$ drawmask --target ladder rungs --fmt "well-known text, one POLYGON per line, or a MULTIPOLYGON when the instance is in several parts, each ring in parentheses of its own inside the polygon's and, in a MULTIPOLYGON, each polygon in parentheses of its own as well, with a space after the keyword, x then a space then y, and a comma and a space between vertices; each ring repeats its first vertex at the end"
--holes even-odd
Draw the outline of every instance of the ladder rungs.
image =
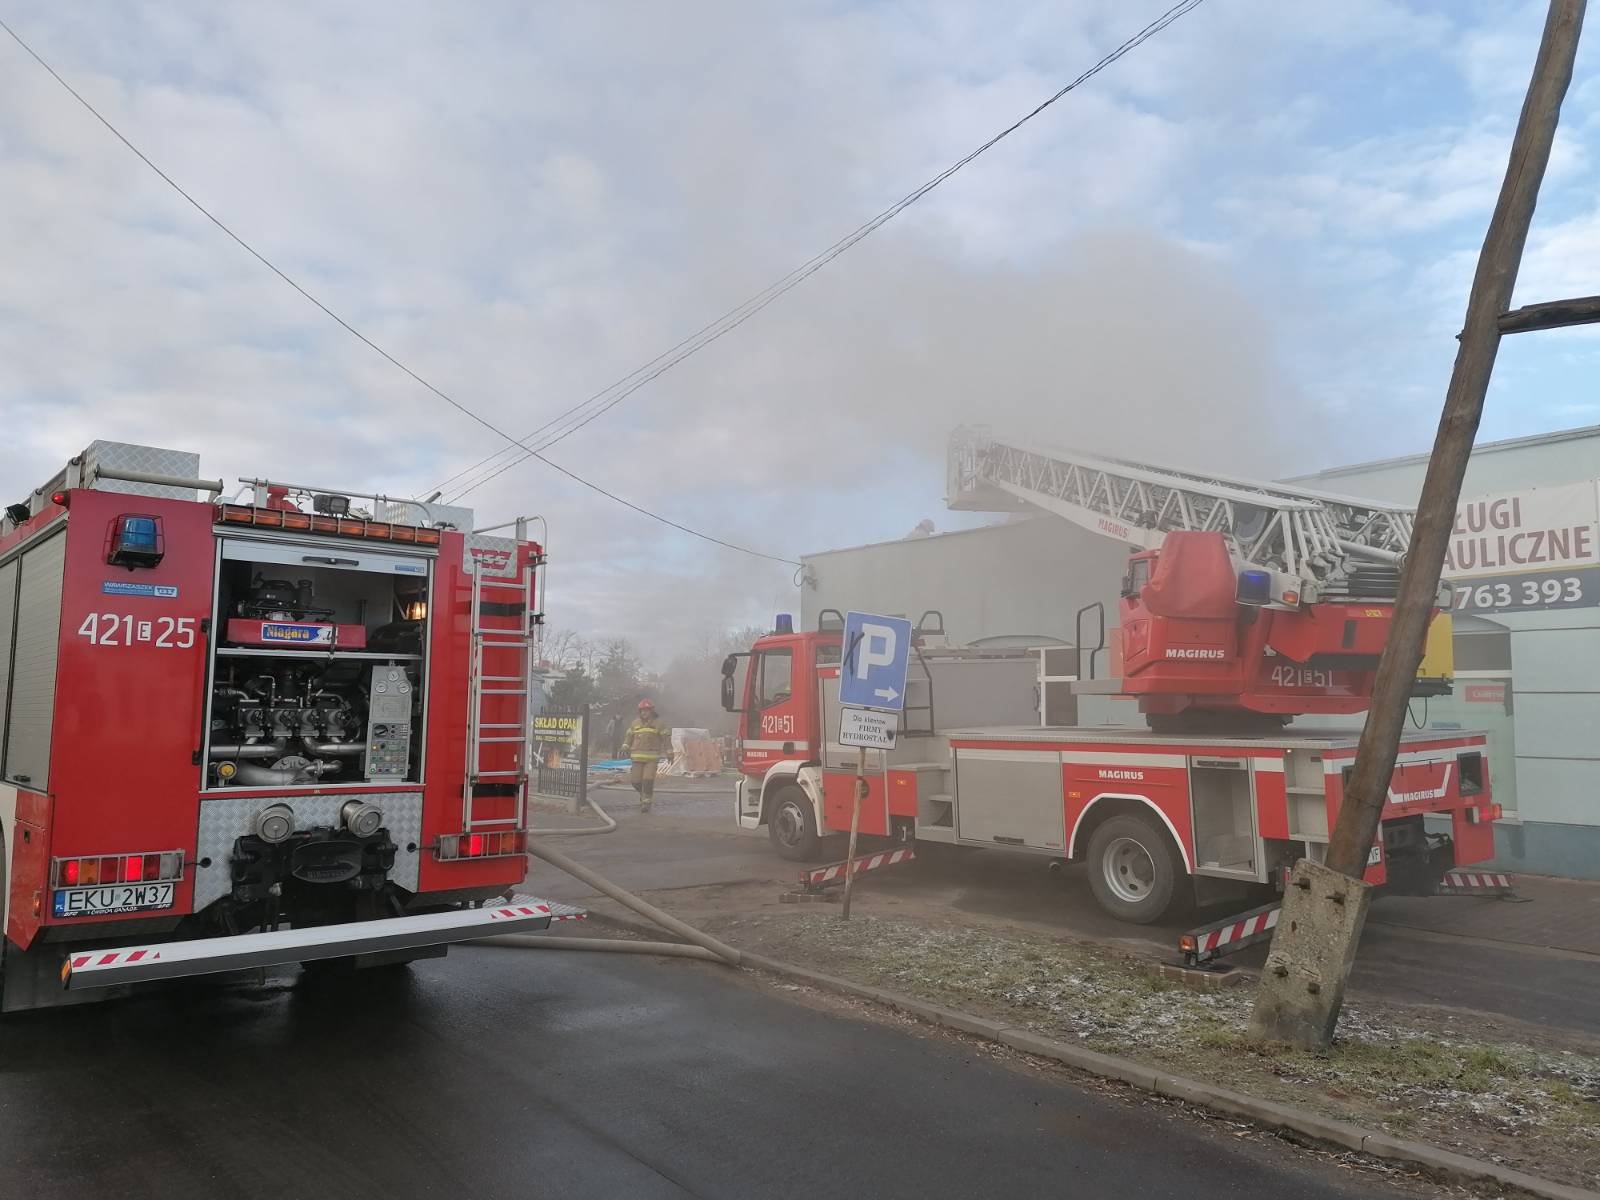
MULTIPOLYGON (((515 737, 477 737, 478 744, 499 743, 521 743, 525 741, 524 737, 519 736, 515 737)), ((511 726, 513 729, 517 726, 511 726)))
POLYGON ((519 695, 526 696, 528 692, 527 688, 509 689, 485 689, 479 689, 480 696, 487 695, 519 695))
POLYGON ((519 819, 515 817, 507 818, 480 818, 472 819, 467 822, 467 832, 471 831, 481 827, 507 825, 515 826, 520 824, 519 819))
POLYGON ((493 676, 485 675, 479 677, 479 682, 522 682, 523 676, 493 676))
POLYGON ((524 772, 508 770, 504 771, 476 771, 469 779, 474 782, 480 779, 495 777, 508 777, 521 779, 526 777, 524 772))
POLYGON ((479 576, 479 586, 485 588, 492 587, 506 589, 525 590, 526 582, 522 580, 492 578, 479 576))
POLYGON ((476 727, 481 730, 490 729, 521 729, 521 723, 511 722, 513 723, 482 723, 476 727))

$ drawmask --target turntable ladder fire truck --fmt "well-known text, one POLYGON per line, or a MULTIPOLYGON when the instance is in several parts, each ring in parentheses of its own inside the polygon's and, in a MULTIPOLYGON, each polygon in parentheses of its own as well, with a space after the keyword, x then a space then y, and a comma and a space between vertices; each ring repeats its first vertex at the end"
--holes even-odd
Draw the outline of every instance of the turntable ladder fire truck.
POLYGON ((471 511, 351 491, 250 479, 228 500, 220 480, 201 480, 195 454, 97 441, 41 489, 7 507, 0 531, 0 890, 4 931, 0 986, 5 1011, 91 1000, 138 981, 332 959, 360 966, 443 954, 449 944, 494 932, 547 928, 553 906, 515 893, 527 874, 524 821, 529 773, 531 634, 540 617, 541 547, 528 539, 473 533, 471 511))
MULTIPOLYGON (((1292 717, 1338 718, 1364 712, 1387 631, 1412 515, 1406 508, 990 438, 979 431, 958 431, 951 448, 951 507, 1046 510, 1131 546, 1116 628, 1108 631, 1098 604, 1077 613, 1078 645, 1021 654, 950 647, 937 612, 917 622, 902 724, 893 749, 870 751, 861 830, 901 842, 939 842, 1086 862, 1095 898, 1110 914, 1142 924, 1158 920, 1191 890, 1213 899, 1276 883, 1293 860, 1323 857, 1355 753, 1358 728, 1290 728, 1292 717), (1076 725, 1078 699, 1096 693, 1136 699, 1146 725, 1076 725), (1095 678, 1104 651, 1109 678, 1095 678)), ((810 631, 782 627, 724 663, 723 704, 741 714, 736 814, 742 828, 765 826, 778 853, 800 862, 816 857, 822 839, 850 828, 857 751, 838 745, 842 619, 830 609, 810 631)), ((1366 878, 1399 891, 1432 894, 1449 868, 1491 858, 1494 840, 1485 734, 1416 731, 1404 738, 1366 878)), ((1435 695, 1450 686, 1448 617, 1438 615, 1416 691, 1435 695)))

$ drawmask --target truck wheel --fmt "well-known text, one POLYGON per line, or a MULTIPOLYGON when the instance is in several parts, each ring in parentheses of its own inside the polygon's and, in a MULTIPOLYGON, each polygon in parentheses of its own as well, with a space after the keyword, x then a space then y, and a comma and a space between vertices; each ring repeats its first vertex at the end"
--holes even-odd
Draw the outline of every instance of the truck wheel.
POLYGON ((814 861, 818 855, 820 839, 811 802, 803 790, 795 785, 785 785, 778 790, 772 800, 767 822, 769 838, 779 856, 791 861, 802 862, 814 861))
POLYGON ((1147 924, 1160 920, 1174 905, 1180 879, 1185 878, 1184 866, 1166 831, 1139 817, 1123 815, 1111 817, 1098 827, 1090 841, 1087 858, 1090 884, 1098 904, 1110 915, 1130 923, 1147 924))

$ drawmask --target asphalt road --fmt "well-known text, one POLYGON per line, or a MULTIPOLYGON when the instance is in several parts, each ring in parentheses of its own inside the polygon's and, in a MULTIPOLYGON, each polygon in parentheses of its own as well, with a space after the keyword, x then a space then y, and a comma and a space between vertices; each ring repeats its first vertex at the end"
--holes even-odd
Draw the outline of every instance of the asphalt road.
POLYGON ((1040 1195, 1262 1199, 1418 1195, 1279 1142, 1047 1073, 991 1060, 964 1043, 811 1008, 712 965, 616 955, 462 947, 447 958, 314 986, 296 977, 254 988, 195 985, 83 1009, 29 1014, 0 1030, 0 1194, 39 1200, 115 1195, 122 1200, 242 1200, 595 1197, 1004 1197, 1040 1195))
MULTIPOLYGON (((1527 1023, 1553 1031, 1591 1036, 1600 1026, 1600 954, 1593 953, 1594 904, 1600 889, 1571 883, 1566 888, 1584 893, 1581 901, 1554 891, 1548 899, 1510 909, 1492 900, 1441 897, 1421 901, 1381 897, 1373 906, 1351 982, 1353 998, 1431 1005, 1527 1023), (1438 921, 1450 934, 1413 927, 1421 913, 1438 921), (1470 936, 1497 933, 1531 945, 1470 936)), ((862 880, 862 902, 870 906, 874 893, 959 914, 988 917, 1123 945, 1153 957, 1175 957, 1176 936, 1201 920, 1226 916, 1242 907, 1225 905, 1147 927, 1130 926, 1105 915, 1093 900, 1083 866, 1052 875, 1041 860, 1002 852, 922 845, 917 862, 862 880)), ((771 880, 776 891, 792 886, 797 868, 773 855, 766 838, 733 831, 731 793, 726 780, 664 780, 652 817, 637 816, 630 792, 610 789, 597 793, 622 824, 614 835, 559 840, 560 847, 608 877, 634 890, 658 892, 701 884, 771 880)), ((587 887, 535 862, 529 890, 560 899, 579 900, 591 892, 587 887)), ((1230 960, 1257 969, 1267 953, 1262 945, 1230 960)))

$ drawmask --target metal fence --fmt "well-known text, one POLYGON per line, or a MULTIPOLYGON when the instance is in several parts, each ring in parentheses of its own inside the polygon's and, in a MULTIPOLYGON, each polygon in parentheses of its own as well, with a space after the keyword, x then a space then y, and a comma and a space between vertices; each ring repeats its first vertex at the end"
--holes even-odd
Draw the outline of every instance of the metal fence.
POLYGON ((533 782, 535 795, 567 799, 577 808, 586 801, 589 752, 590 711, 588 704, 569 708, 547 708, 533 718, 533 735, 536 759, 533 782))

